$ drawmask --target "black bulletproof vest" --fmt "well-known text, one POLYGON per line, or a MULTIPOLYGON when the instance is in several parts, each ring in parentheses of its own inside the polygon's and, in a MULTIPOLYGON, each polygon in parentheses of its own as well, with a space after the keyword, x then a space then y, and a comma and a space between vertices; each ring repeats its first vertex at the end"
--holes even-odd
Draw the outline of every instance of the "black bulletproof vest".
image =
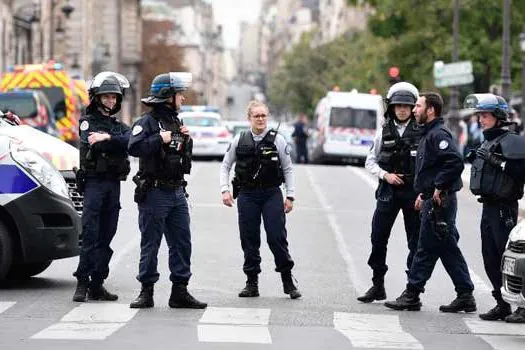
MULTIPOLYGON (((471 168, 470 189, 473 194, 481 196, 483 199, 501 201, 512 201, 520 199, 523 195, 523 184, 517 182, 503 171, 501 167, 497 167, 478 157, 473 162, 471 168)), ((491 152, 495 153, 502 154, 501 147, 501 143, 503 139, 511 134, 507 132, 490 141, 485 140, 479 148, 487 149, 491 152)))
POLYGON ((240 180, 241 188, 253 188, 258 187, 267 188, 280 186, 284 181, 278 151, 275 142, 277 131, 271 129, 259 143, 254 142, 250 129, 241 133, 238 145, 236 151, 236 159, 235 176, 240 180))
MULTIPOLYGON (((87 178, 101 178, 111 180, 125 180, 130 171, 130 166, 127 151, 115 152, 101 152, 92 147, 87 143, 82 142, 79 149, 80 157, 80 166, 85 172, 87 178)), ((121 123, 112 118, 93 115, 88 115, 82 118, 88 120, 90 126, 90 130, 107 133, 111 135, 120 135, 123 131, 123 127, 121 123)))
POLYGON ((422 130, 413 118, 411 118, 402 136, 400 136, 392 118, 389 118, 382 128, 382 137, 381 150, 379 154, 377 163, 381 168, 390 173, 394 173, 408 175, 412 180, 415 172, 415 165, 417 149, 422 136, 422 130))
POLYGON ((170 116, 161 116, 153 109, 150 116, 151 129, 152 133, 157 133, 161 130, 172 131, 172 141, 168 144, 163 143, 159 153, 151 157, 146 157, 140 158, 139 167, 140 172, 148 178, 165 181, 180 181, 184 179, 184 174, 182 165, 185 143, 184 145, 185 138, 180 132, 180 122, 176 115, 170 116))

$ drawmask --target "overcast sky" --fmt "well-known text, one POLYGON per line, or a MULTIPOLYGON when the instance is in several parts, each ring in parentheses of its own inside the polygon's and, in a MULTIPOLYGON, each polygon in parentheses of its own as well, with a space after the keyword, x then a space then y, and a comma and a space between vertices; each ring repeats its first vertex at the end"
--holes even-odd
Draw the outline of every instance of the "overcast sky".
POLYGON ((260 11, 261 1, 257 0, 211 0, 213 5, 214 13, 217 23, 223 25, 223 35, 226 46, 230 48, 238 46, 239 38, 239 23, 243 21, 254 22, 257 20, 260 11))

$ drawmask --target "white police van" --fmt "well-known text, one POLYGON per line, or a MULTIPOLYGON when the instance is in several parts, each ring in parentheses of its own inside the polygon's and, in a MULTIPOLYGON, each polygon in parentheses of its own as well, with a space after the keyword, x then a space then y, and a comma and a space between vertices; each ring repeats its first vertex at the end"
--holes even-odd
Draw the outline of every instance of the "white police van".
MULTIPOLYGON (((70 190, 64 176, 45 157, 47 144, 54 149, 49 153, 53 158, 65 150, 60 148, 63 144, 71 159, 75 153, 78 159, 78 150, 53 137, 27 126, 15 126, 0 117, 0 281, 9 278, 19 279, 37 275, 46 269, 53 260, 79 255, 79 237, 81 229, 80 216, 71 199, 70 190), (41 146, 38 152, 29 146, 32 142, 41 146)), ((62 156, 61 163, 66 164, 62 156)))
POLYGON ((519 307, 525 308, 525 224, 525 220, 522 220, 513 228, 509 236, 505 251, 503 255, 501 264, 502 278, 503 285, 501 289, 503 299, 509 303, 519 307))
POLYGON ((380 95, 359 93, 354 89, 352 92, 328 92, 326 96, 320 100, 316 107, 314 119, 317 129, 311 141, 312 155, 312 161, 316 163, 364 163, 374 140, 376 129, 381 125, 383 118, 383 103, 380 95))

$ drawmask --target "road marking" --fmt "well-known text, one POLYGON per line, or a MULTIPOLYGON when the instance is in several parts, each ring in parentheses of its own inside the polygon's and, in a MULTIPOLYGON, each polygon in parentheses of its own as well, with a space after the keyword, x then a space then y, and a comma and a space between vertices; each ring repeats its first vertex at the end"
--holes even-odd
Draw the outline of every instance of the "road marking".
POLYGON ((198 329, 198 338, 200 342, 237 343, 272 344, 272 342, 268 327, 271 310, 259 308, 222 308, 210 307, 206 309, 199 322, 198 329))
POLYGON ((268 325, 271 309, 247 308, 224 308, 208 307, 200 319, 199 323, 218 324, 243 325, 268 325))
POLYGON ((0 314, 1 314, 16 304, 16 302, 0 302, 0 314))
MULTIPOLYGON (((362 169, 350 166, 346 166, 349 170, 362 179, 372 188, 376 189, 379 180, 375 180, 370 176, 368 175, 364 169, 362 169)), ((486 293, 490 292, 492 290, 480 276, 476 274, 473 270, 469 268, 469 271, 471 278, 476 290, 486 293)))
POLYGON ((525 337, 515 336, 477 336, 490 345, 494 350, 523 350, 525 343, 525 337))
POLYGON ((338 225, 335 214, 332 212, 332 208, 328 203, 327 199, 314 177, 311 168, 307 168, 305 169, 313 190, 326 214, 332 232, 333 232, 339 252, 345 263, 346 267, 347 273, 352 283, 356 293, 357 294, 365 290, 366 286, 364 282, 361 279, 357 271, 354 259, 350 253, 339 225, 338 225))
POLYGON ((515 324, 503 322, 490 322, 472 318, 464 318, 464 322, 472 332, 472 333, 482 335, 502 335, 525 336, 525 327, 521 324, 515 324))
POLYGON ((89 303, 85 303, 75 308, 67 314, 58 322, 32 336, 31 339, 64 339, 87 340, 104 340, 127 323, 136 315, 139 309, 130 309, 128 304, 89 303))
POLYGON ((351 341, 353 348, 369 348, 392 349, 411 349, 420 350, 424 349, 421 343, 410 334, 403 331, 399 321, 399 316, 395 315, 384 315, 362 314, 334 312, 334 328, 351 341))
POLYGON ((198 325, 198 337, 200 342, 233 343, 244 343, 267 344, 271 344, 272 342, 268 327, 255 326, 245 325, 241 326, 219 325, 198 325))

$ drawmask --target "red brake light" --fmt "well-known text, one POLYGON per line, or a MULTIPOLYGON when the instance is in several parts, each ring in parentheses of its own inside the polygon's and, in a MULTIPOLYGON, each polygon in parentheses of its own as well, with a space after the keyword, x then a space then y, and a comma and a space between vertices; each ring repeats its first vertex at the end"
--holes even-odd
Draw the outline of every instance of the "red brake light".
POLYGON ((229 136, 230 134, 228 130, 227 129, 223 129, 217 136, 220 137, 225 138, 229 136))

